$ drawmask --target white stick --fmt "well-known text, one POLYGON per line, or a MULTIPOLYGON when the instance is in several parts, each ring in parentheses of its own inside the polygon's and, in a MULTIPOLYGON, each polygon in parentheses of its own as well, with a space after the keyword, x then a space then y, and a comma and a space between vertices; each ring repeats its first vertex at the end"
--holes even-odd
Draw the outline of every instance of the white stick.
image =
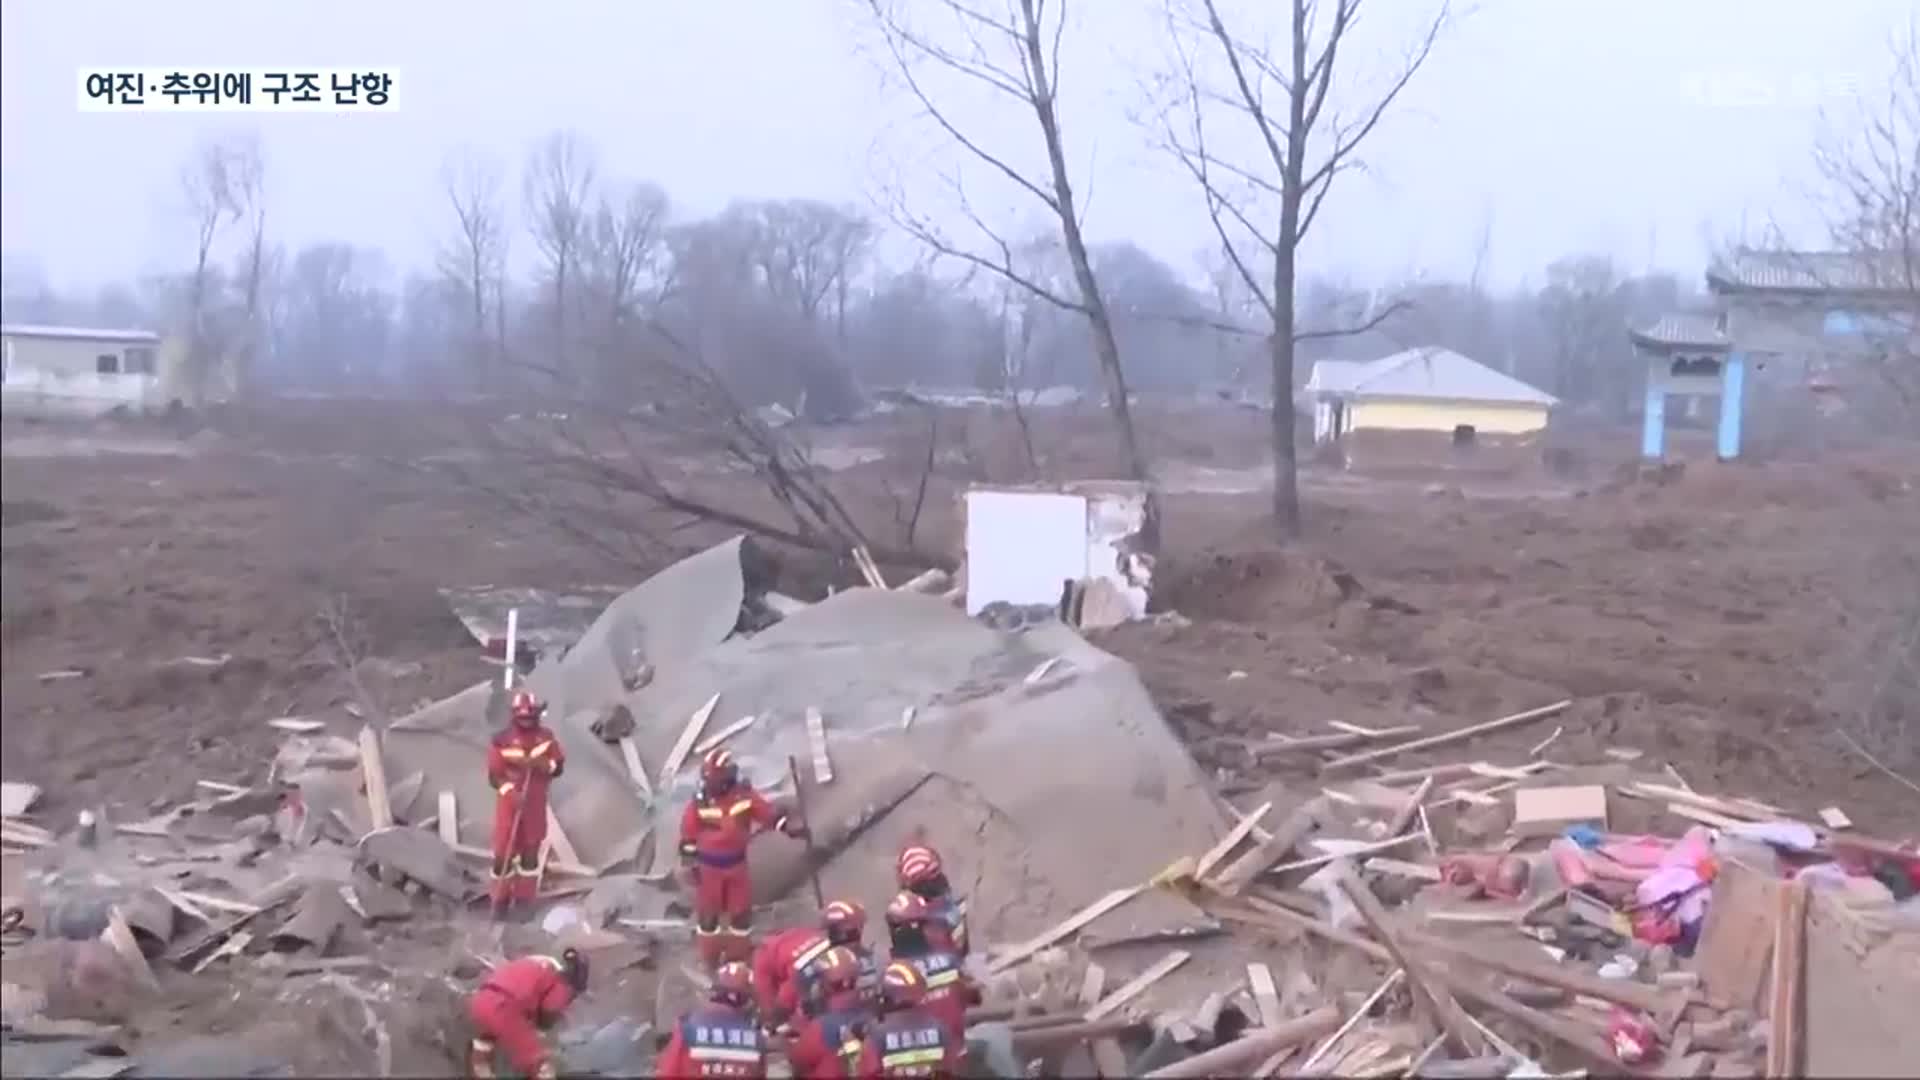
POLYGON ((512 689, 515 670, 517 627, 517 608, 512 608, 508 613, 504 652, 505 672, 503 678, 503 687, 508 690, 512 689))

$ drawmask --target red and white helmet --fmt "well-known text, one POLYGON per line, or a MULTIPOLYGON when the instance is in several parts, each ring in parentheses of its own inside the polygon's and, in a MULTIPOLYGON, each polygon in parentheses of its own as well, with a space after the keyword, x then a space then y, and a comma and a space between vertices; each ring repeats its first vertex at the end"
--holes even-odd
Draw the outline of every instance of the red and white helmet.
POLYGON ((515 722, 528 725, 538 722, 544 714, 546 707, 545 703, 529 691, 523 689, 514 691, 510 705, 510 716, 515 722))
POLYGON ((821 924, 831 942, 836 946, 860 943, 867 918, 864 907, 857 900, 837 899, 828 903, 822 910, 821 924))
POLYGON ((737 961, 722 964, 714 973, 709 991, 709 999, 713 1002, 738 1008, 747 1006, 754 1001, 754 990, 752 973, 748 966, 737 961))
POLYGON ((890 962, 881 975, 879 993, 881 1006, 884 1012, 915 1007, 923 1003, 928 989, 925 976, 914 964, 903 961, 890 962))
POLYGON ((896 929, 924 926, 931 916, 931 906, 925 898, 911 891, 900 891, 889 903, 885 915, 889 927, 896 929))
POLYGON ((725 747, 716 747, 708 752, 703 759, 701 767, 701 777, 704 784, 709 790, 720 791, 731 787, 738 778, 738 767, 732 754, 725 747))
POLYGON ((843 946, 834 946, 823 955, 820 962, 819 988, 822 993, 829 996, 855 991, 858 987, 860 972, 860 963, 856 953, 843 946))
POLYGON ((897 859, 896 869, 899 886, 908 889, 930 882, 942 876, 944 872, 942 861, 938 853, 930 846, 912 843, 903 849, 897 859))

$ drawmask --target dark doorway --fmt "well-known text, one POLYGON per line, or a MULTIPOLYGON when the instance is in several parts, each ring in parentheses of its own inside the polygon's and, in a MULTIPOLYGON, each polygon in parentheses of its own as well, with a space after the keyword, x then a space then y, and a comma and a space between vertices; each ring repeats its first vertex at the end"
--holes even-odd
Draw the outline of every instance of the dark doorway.
POLYGON ((1474 426, 1462 424, 1454 427, 1452 434, 1451 441, 1454 448, 1470 448, 1475 445, 1477 434, 1474 426))

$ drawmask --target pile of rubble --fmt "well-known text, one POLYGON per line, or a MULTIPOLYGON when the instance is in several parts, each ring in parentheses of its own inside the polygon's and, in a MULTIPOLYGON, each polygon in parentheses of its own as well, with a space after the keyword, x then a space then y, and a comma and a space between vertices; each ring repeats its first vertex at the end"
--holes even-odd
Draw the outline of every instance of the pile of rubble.
MULTIPOLYGON (((385 725, 277 717, 286 742, 258 780, 199 779, 203 797, 134 822, 87 812, 56 831, 24 784, 5 786, 5 1038, 10 1058, 30 1046, 34 1073, 101 1076, 158 1071, 159 1014, 187 1027, 179 997, 220 978, 220 1030, 235 1031, 234 1002, 332 1012, 340 1056, 325 1061, 279 1052, 308 1071, 445 1074, 464 1046, 459 998, 488 966, 520 951, 569 943, 594 953, 595 987, 562 1043, 570 1073, 644 1073, 657 1032, 694 993, 671 836, 701 751, 726 743, 755 784, 779 797, 805 796, 817 850, 768 840, 751 855, 763 927, 812 918, 793 888, 810 876, 879 912, 892 891, 893 854, 911 837, 940 845, 968 906, 986 1000, 972 1019, 1005 1023, 1006 1051, 1044 1075, 1425 1075, 1430 1076, 1900 1074, 1920 1058, 1907 1012, 1920 995, 1920 853, 1856 834, 1837 807, 1801 819, 1753 798, 1704 795, 1620 747, 1603 766, 1554 764, 1549 735, 1517 766, 1470 759, 1394 770, 1400 755, 1441 751, 1569 713, 1567 701, 1438 734, 1335 723, 1326 734, 1266 741, 1253 756, 1316 775, 1312 784, 1271 784, 1244 813, 1215 792, 1157 714, 1133 670, 1054 620, 996 629, 913 589, 856 588, 811 606, 754 594, 737 540, 685 561, 611 601, 584 633, 546 635, 527 683, 546 700, 569 767, 555 789, 539 904, 531 926, 491 926, 482 903, 489 802, 481 756, 502 704, 497 678, 385 725)), ((202 1052, 190 1073, 240 1075, 245 1063, 202 1052)), ((500 628, 468 620, 484 643, 500 628)))

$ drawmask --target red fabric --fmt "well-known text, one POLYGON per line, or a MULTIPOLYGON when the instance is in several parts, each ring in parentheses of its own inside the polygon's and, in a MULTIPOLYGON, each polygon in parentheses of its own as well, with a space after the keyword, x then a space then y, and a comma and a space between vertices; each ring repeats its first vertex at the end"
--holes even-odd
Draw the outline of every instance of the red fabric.
POLYGON ((780 991, 794 976, 794 959, 811 941, 825 937, 820 930, 810 927, 796 927, 778 931, 765 938, 755 953, 752 964, 756 997, 762 1017, 772 1020, 781 1019, 780 991))
POLYGON ((539 956, 516 959, 494 969, 469 1001, 469 1015, 478 1033, 493 1040, 515 1069, 530 1076, 546 1058, 546 1050, 539 1034, 541 1027, 557 1022, 572 1002, 573 992, 551 960, 539 956))
POLYGON ((693 1063, 680 1028, 677 1024, 673 1029, 666 1046, 656 1060, 654 1067, 655 1074, 665 1080, 680 1080, 699 1076, 693 1063))
POLYGON ((829 946, 829 941, 824 932, 816 931, 798 946, 790 963, 787 975, 777 993, 777 1006, 787 1014, 805 1011, 812 1003, 805 1000, 807 969, 817 965, 829 946))
POLYGON ((736 865, 723 867, 700 864, 696 870, 697 877, 693 901, 696 922, 706 927, 727 926, 743 929, 749 923, 752 909, 752 883, 747 863, 743 860, 736 865))
POLYGON ((492 738, 487 755, 488 778, 497 795, 492 835, 493 876, 492 897, 497 904, 532 901, 538 886, 540 853, 546 839, 549 789, 552 780, 564 771, 564 752, 552 732, 540 724, 527 727, 511 724, 492 738))
POLYGON ((680 839, 682 855, 696 856, 704 864, 726 865, 744 858, 750 841, 756 833, 780 825, 784 819, 773 805, 748 784, 737 783, 725 793, 710 798, 704 792, 689 802, 683 814, 680 839))
POLYGON ((923 1008, 937 1017, 954 1039, 964 1042, 967 1009, 981 1000, 980 989, 963 969, 960 955, 949 950, 939 950, 906 959, 922 972, 928 983, 923 1008))
POLYGON ((947 1033, 940 1020, 927 1010, 916 1008, 896 1012, 880 1020, 868 1033, 855 1073, 858 1080, 877 1080, 894 1077, 928 1077, 951 1078, 959 1075, 964 1055, 964 1042, 947 1033), (890 1036, 911 1047, 921 1045, 927 1036, 935 1037, 944 1053, 938 1064, 908 1067, 890 1067, 885 1063, 890 1036))
POLYGON ((818 1018, 809 1018, 800 1023, 787 1053, 796 1080, 843 1080, 850 1077, 857 1057, 847 1053, 846 1043, 858 1039, 863 1026, 870 1021, 869 1015, 859 1007, 857 996, 848 995, 830 1002, 831 1007, 818 1018))

